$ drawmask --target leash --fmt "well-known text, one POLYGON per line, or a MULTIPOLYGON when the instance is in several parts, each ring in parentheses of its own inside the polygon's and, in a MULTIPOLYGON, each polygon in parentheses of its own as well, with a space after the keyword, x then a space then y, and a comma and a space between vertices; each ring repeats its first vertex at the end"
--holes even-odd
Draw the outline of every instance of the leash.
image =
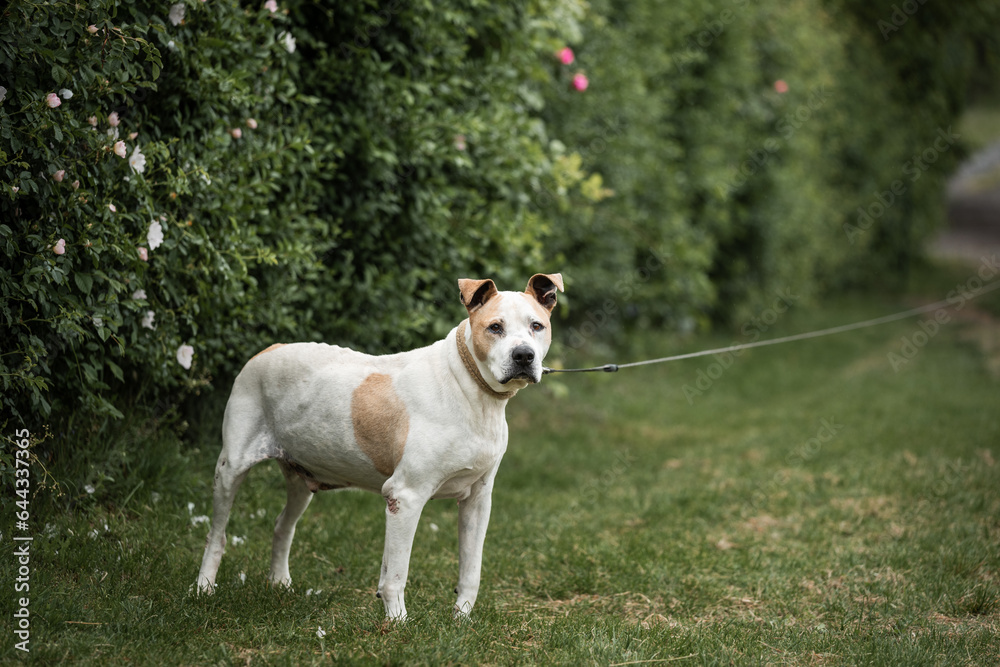
MULTIPOLYGON (((905 319, 953 305, 950 298, 932 304, 889 315, 850 324, 842 325, 816 331, 797 334, 771 339, 713 349, 621 364, 607 364, 590 368, 558 369, 543 367, 542 375, 555 373, 616 372, 621 369, 669 362, 780 344, 826 336, 875 326, 905 319)), ((970 300, 994 290, 1000 288, 1000 282, 986 288, 982 288, 971 294, 966 300, 970 300)))

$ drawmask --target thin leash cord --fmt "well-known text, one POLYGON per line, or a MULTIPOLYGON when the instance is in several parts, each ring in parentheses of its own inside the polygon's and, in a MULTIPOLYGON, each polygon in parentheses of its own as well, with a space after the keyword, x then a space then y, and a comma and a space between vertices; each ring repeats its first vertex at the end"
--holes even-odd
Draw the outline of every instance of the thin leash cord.
MULTIPOLYGON (((701 351, 621 364, 608 364, 596 367, 573 369, 556 369, 544 367, 543 374, 585 372, 616 372, 620 369, 663 363, 755 348, 815 338, 889 323, 944 308, 953 304, 950 298, 931 304, 889 315, 850 324, 833 327, 816 331, 797 334, 766 340, 701 351)), ((999 288, 999 283, 981 289, 967 297, 967 301, 999 288)))

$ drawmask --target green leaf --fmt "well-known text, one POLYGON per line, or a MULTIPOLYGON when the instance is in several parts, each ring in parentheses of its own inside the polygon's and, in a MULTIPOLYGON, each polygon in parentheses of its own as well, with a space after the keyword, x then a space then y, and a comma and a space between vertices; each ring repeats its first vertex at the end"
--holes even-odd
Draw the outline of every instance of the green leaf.
POLYGON ((76 272, 74 275, 74 280, 77 286, 85 295, 89 295, 94 281, 92 276, 86 273, 76 272))

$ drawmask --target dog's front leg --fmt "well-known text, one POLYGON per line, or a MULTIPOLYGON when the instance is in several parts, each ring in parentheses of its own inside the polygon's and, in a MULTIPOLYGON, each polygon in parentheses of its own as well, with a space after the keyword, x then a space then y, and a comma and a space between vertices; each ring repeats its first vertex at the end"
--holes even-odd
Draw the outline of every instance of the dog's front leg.
POLYGON ((467 617, 476 603, 480 583, 483 548, 491 511, 491 501, 495 469, 490 474, 473 484, 469 497, 459 502, 459 579, 456 591, 458 596, 454 610, 455 617, 467 617))
POLYGON ((383 487, 383 494, 387 503, 385 544, 378 591, 378 595, 384 603, 387 615, 391 620, 406 621, 406 614, 404 592, 408 574, 408 566, 414 537, 422 509, 429 496, 406 488, 397 488, 391 477, 383 487))

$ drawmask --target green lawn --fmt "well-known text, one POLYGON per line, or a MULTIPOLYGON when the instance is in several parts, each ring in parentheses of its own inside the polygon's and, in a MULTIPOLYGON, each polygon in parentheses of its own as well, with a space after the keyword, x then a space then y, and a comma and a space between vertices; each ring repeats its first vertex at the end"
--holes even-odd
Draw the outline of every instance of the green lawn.
MULTIPOLYGON (((191 596, 208 527, 191 519, 208 512, 221 402, 217 399, 187 435, 198 447, 172 456, 174 435, 127 426, 115 438, 129 438, 145 455, 118 465, 81 461, 81 467, 107 475, 94 494, 75 487, 56 503, 62 510, 33 518, 38 527, 32 563, 30 661, 42 664, 359 664, 1000 665, 1000 290, 967 304, 932 335, 920 337, 920 318, 837 336, 746 352, 725 368, 711 357, 608 374, 549 377, 510 403, 511 443, 497 482, 480 598, 470 622, 453 622, 450 612, 458 569, 455 502, 433 501, 427 506, 415 542, 407 600, 411 621, 401 626, 387 624, 375 592, 381 555, 384 500, 359 492, 321 493, 299 524, 291 562, 294 591, 272 590, 266 584, 271 528, 283 502, 283 484, 276 466, 259 465, 238 495, 215 597, 191 596), (889 354, 901 354, 904 338, 915 345, 912 359, 894 371, 889 354), (712 381, 699 396, 689 391, 702 375, 712 381)), ((943 298, 974 275, 974 266, 929 270, 906 295, 859 295, 782 313, 765 338, 875 317, 943 298)), ((621 359, 595 358, 589 350, 566 364, 624 361, 745 341, 737 332, 683 342, 645 332, 621 359)))

